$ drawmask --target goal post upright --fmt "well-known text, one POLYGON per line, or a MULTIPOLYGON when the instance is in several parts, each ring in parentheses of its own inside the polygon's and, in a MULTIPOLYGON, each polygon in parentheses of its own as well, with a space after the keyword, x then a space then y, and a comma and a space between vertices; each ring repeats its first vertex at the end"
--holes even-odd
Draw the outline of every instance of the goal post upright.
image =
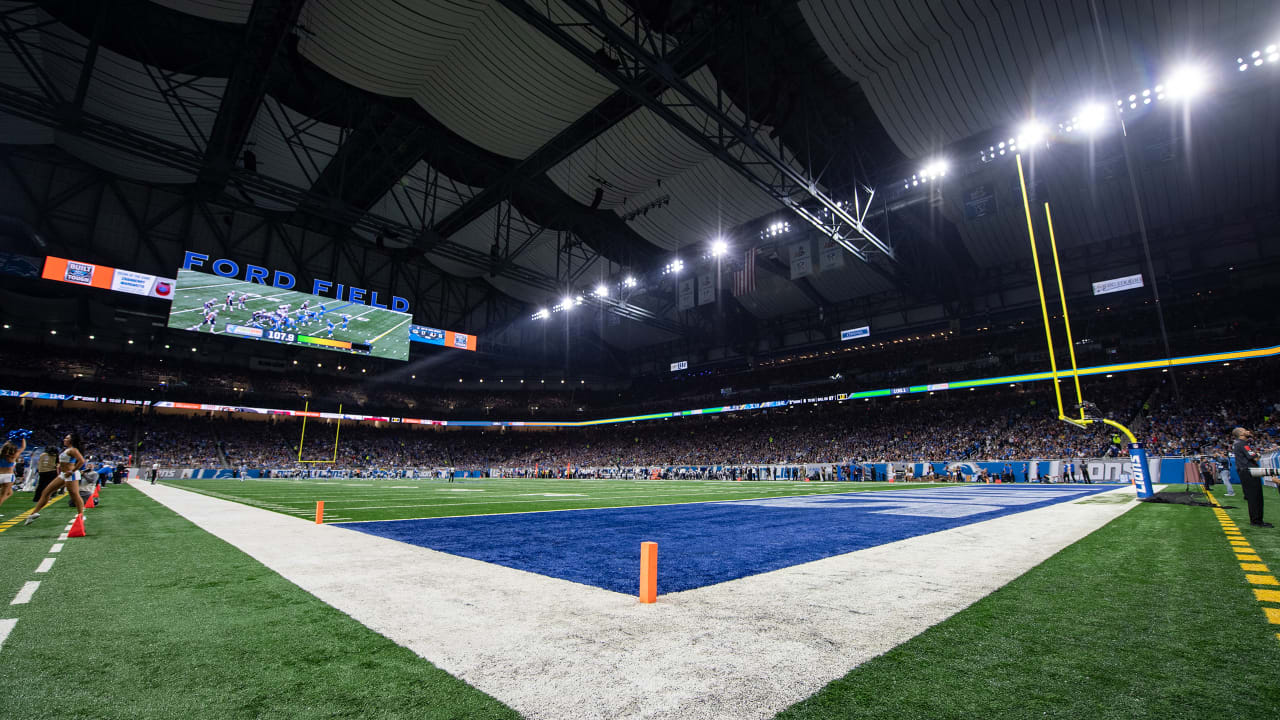
POLYGON ((333 451, 331 459, 318 460, 303 460, 302 458, 307 421, 309 416, 309 400, 304 402, 303 420, 298 447, 297 463, 325 464, 336 464, 339 444, 343 405, 339 404, 338 411, 337 426, 335 430, 335 437, 333 451))
POLYGON ((1084 402, 1071 332, 1064 283, 1062 277, 1049 203, 1044 202, 1045 218, 1049 233, 1051 250, 1060 298, 1071 364, 1071 372, 1077 395, 1078 418, 1067 416, 1064 408, 1041 268, 1036 244, 1030 203, 1024 173, 1021 153, 1015 153, 1017 168, 1042 315, 1059 420, 1084 428, 1098 421, 1121 431, 1129 441, 1129 449, 1132 483, 1139 498, 1149 497, 1154 494, 1150 479, 1148 458, 1145 447, 1127 427, 1116 421, 1095 414, 1091 418, 1089 410, 1096 410, 1092 403, 1084 402))

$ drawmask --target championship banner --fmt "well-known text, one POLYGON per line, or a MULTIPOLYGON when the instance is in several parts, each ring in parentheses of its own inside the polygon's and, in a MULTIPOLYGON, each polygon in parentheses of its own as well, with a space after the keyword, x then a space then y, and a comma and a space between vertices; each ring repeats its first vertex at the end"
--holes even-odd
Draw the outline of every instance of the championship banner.
POLYGON ((678 306, 681 311, 695 308, 695 281, 692 277, 681 279, 679 283, 678 302, 678 306))
POLYGON ((698 276, 697 304, 701 306, 712 303, 716 300, 715 285, 715 279, 714 274, 709 271, 698 276))
POLYGON ((824 237, 821 242, 821 247, 819 257, 819 272, 825 272, 831 270, 840 269, 844 267, 844 249, 830 237, 824 237))
POLYGON ((790 278, 793 280, 813 274, 811 247, 811 243, 806 241, 790 245, 790 278))

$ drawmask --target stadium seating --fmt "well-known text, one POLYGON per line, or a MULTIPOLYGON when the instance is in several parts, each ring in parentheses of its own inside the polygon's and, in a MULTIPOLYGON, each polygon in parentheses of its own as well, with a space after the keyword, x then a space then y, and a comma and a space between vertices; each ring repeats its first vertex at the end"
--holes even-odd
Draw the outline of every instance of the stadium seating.
MULTIPOLYGON (((1054 396, 1042 385, 797 406, 773 410, 606 425, 553 431, 437 430, 420 426, 345 424, 339 441, 337 468, 372 471, 416 467, 563 469, 567 467, 679 466, 795 463, 1100 457, 1120 452, 1108 428, 1081 430, 1055 420, 1054 396)), ((216 417, 156 413, 5 407, 10 424, 37 428, 33 447, 56 441, 73 428, 85 438, 87 454, 94 458, 183 467, 297 468, 300 423, 294 419, 254 420, 220 414, 216 417)), ((1110 416, 1132 423, 1155 455, 1224 454, 1226 433, 1237 423, 1274 435, 1280 407, 1273 391, 1280 362, 1261 361, 1178 372, 1177 394, 1168 373, 1147 373, 1086 380, 1087 391, 1110 416)), ((304 459, 328 459, 333 451, 332 425, 312 423, 303 450, 304 459)))

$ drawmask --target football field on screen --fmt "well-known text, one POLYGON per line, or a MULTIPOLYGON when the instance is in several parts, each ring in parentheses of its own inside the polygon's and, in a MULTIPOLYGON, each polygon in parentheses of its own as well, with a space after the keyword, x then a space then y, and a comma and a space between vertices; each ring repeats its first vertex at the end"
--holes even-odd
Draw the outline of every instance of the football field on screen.
MULTIPOLYGON (((372 345, 372 356, 401 360, 408 360, 410 315, 361 304, 181 269, 178 276, 168 324, 172 328, 210 333, 209 327, 203 324, 204 317, 203 306, 206 301, 213 300, 217 316, 214 333, 223 334, 227 324, 245 326, 251 322, 254 311, 272 312, 282 305, 288 304, 295 315, 302 302, 309 300, 311 310, 318 311, 322 304, 325 309, 324 317, 292 330, 300 335, 329 339, 327 320, 332 320, 335 326, 331 339, 372 345), (233 290, 236 296, 232 309, 226 310, 225 299, 233 290), (242 310, 239 305, 239 297, 246 292, 249 296, 242 310), (341 329, 343 314, 351 316, 346 330, 341 329)), ((297 345, 314 349, 335 350, 318 345, 297 345)), ((242 337, 247 341, 262 341, 255 338, 242 337)))

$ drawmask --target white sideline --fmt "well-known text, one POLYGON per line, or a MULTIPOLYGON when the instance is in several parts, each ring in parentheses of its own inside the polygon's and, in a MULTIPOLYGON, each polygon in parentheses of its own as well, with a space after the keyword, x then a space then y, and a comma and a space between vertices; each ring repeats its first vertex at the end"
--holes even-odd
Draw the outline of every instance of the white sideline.
MULTIPOLYGON (((865 662, 963 609, 1136 505, 1132 502, 1077 504, 1071 501, 699 589, 659 596, 657 605, 641 606, 633 597, 299 519, 167 486, 129 483, 244 552, 327 603, 529 717, 537 719, 616 718, 768 718, 865 662)), ((1103 495, 1134 492, 1121 487, 1103 495)))

